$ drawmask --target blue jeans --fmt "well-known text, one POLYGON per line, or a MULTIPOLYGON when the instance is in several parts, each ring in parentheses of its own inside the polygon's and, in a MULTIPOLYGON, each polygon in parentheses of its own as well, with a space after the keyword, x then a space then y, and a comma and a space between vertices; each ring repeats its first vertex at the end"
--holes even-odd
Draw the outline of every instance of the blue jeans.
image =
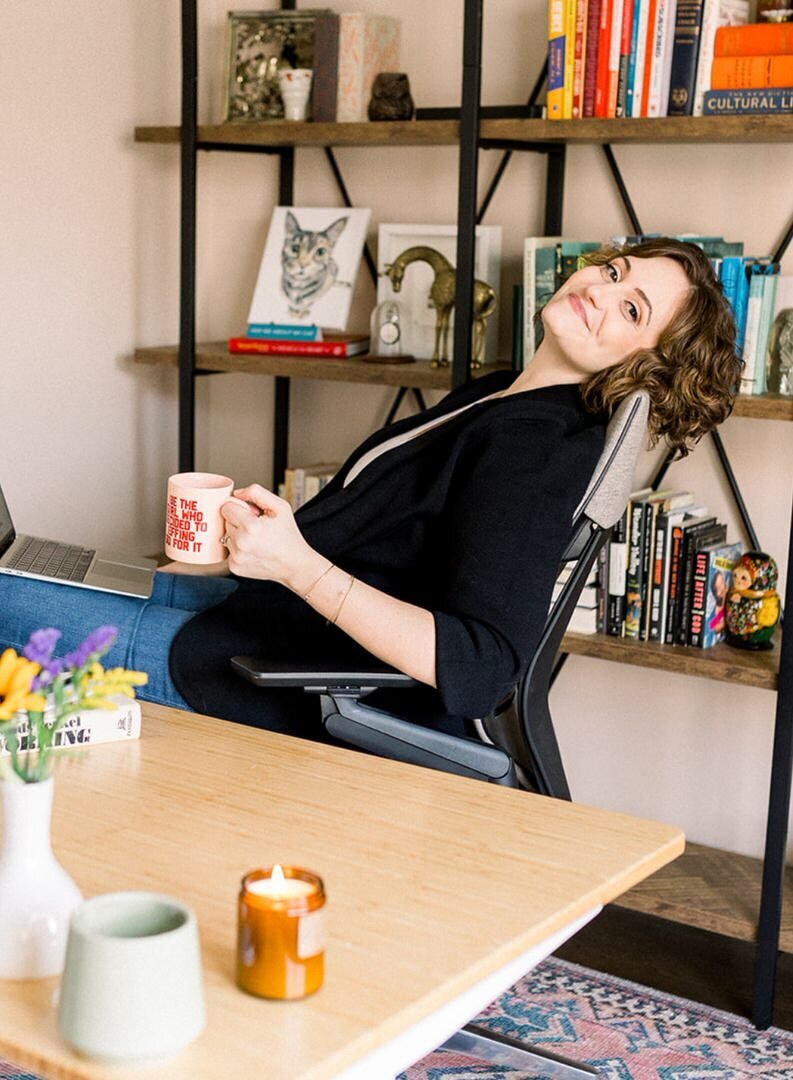
POLYGON ((174 638, 183 625, 197 613, 218 604, 237 588, 234 579, 183 575, 157 572, 151 599, 145 600, 88 589, 0 574, 0 651, 9 646, 20 652, 35 629, 52 626, 63 632, 55 653, 60 655, 73 650, 92 630, 101 625, 112 625, 118 629, 117 641, 101 661, 107 667, 121 666, 146 672, 149 677, 147 685, 138 689, 140 699, 184 709, 190 708, 172 682, 169 667, 169 651, 174 638))

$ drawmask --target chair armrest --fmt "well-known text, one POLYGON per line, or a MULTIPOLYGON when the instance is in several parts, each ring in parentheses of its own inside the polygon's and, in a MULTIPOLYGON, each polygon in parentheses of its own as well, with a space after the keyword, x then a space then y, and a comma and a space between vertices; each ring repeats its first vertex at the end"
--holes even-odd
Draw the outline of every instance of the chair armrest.
POLYGON ((405 688, 418 686, 417 681, 397 670, 382 664, 359 664, 353 669, 336 669, 332 666, 292 659, 287 663, 252 656, 236 656, 231 659, 232 666, 238 674, 258 686, 273 688, 302 688, 308 692, 321 693, 332 691, 348 693, 357 692, 357 696, 363 696, 379 688, 405 688))
POLYGON ((302 688, 307 692, 321 694, 323 724, 327 732, 336 739, 379 756, 514 787, 518 786, 512 759, 501 749, 476 740, 462 738, 417 724, 362 703, 360 699, 378 688, 404 688, 420 685, 416 680, 387 666, 361 665, 354 671, 338 671, 299 661, 290 661, 288 666, 265 659, 247 656, 235 656, 231 662, 236 672, 256 685, 267 688, 302 688))

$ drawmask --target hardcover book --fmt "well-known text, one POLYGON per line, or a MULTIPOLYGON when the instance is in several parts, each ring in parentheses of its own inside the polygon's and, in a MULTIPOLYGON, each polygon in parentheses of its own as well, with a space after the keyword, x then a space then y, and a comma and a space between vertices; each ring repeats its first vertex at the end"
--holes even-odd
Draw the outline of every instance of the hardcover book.
POLYGON ((783 275, 778 277, 775 303, 765 360, 766 366, 766 391, 788 395, 793 394, 793 275, 783 275))
POLYGON ((302 356, 323 358, 346 358, 367 353, 369 349, 370 339, 368 335, 344 335, 327 333, 322 341, 274 340, 260 338, 234 337, 229 340, 229 352, 233 354, 302 356))
POLYGON ((668 111, 668 116, 683 115, 692 115, 703 11, 703 0, 678 0, 673 43, 668 111))
POLYGON ((726 524, 714 522, 708 526, 696 527, 686 531, 684 539, 683 559, 678 631, 678 643, 685 645, 690 644, 691 611, 694 582, 694 566, 696 553, 699 548, 715 542, 724 543, 726 539, 726 524))
POLYGON ((311 117, 314 122, 335 122, 337 116, 340 16, 333 12, 321 12, 317 16, 314 26, 314 52, 312 68, 313 72, 311 92, 311 117))
POLYGON ((691 645, 709 649, 724 638, 726 599, 732 584, 733 570, 741 554, 742 548, 741 543, 709 545, 698 552, 695 570, 694 601, 691 618, 691 645))
POLYGON ((561 237, 529 237, 524 240, 523 269, 523 287, 524 309, 523 322, 524 344, 524 365, 529 362, 542 338, 542 325, 537 313, 555 291, 556 245, 561 241, 561 237))
POLYGON ((583 116, 587 118, 595 117, 595 102, 597 79, 601 13, 604 0, 589 0, 587 10, 587 20, 584 69, 583 73, 584 85, 583 116))
POLYGON ((715 33, 714 53, 715 57, 733 57, 793 54, 793 22, 784 23, 755 23, 748 25, 739 25, 735 23, 725 24, 715 33))
POLYGON ((713 62, 711 85, 712 89, 775 88, 793 88, 793 55, 763 55, 734 57, 715 58, 713 62))
POLYGON ((565 32, 565 7, 564 0, 549 0, 549 17, 547 95, 546 99, 548 120, 559 120, 563 118, 565 72, 566 68, 566 52, 567 44, 565 32))

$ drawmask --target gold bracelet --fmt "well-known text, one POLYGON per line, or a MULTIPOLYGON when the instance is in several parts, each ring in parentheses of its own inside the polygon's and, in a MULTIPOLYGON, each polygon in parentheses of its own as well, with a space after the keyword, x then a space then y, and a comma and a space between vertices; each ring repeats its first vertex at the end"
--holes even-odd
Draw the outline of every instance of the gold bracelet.
POLYGON ((334 568, 335 564, 331 563, 314 582, 309 589, 303 596, 304 602, 309 602, 311 594, 322 579, 334 568))
POLYGON ((333 617, 327 621, 331 624, 335 626, 343 606, 350 592, 355 581, 355 578, 351 575, 349 575, 349 581, 340 601, 333 617))

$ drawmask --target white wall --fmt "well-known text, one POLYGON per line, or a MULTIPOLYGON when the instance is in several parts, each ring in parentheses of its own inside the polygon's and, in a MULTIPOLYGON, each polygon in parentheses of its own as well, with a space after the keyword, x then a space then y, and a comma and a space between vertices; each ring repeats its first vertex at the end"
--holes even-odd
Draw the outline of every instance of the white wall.
MULTIPOLYGON (((176 373, 132 364, 134 346, 175 342, 178 316, 178 149, 133 144, 134 125, 179 123, 179 4, 174 0, 106 0, 102 3, 5 0, 0 90, 4 167, 0 175, 0 294, 3 303, 6 392, 0 396, 0 444, 3 484, 20 528, 155 552, 161 548, 163 483, 176 464, 176 373)), ((584 801, 681 823, 692 839, 742 852, 760 853, 775 697, 767 692, 572 657, 554 692, 553 704, 575 794, 584 801)), ((615 148, 646 231, 724 233, 760 255, 772 250, 789 222, 793 147, 672 146, 615 148)), ((221 339, 242 330, 276 190, 276 164, 265 156, 202 155, 199 179, 198 337, 221 339)), ((452 148, 347 149, 336 154, 354 201, 373 208, 372 242, 380 221, 454 222, 457 152, 452 148)), ((272 379, 231 374, 199 380, 198 466, 233 474, 239 482, 271 478, 272 379)), ((732 419, 722 431, 762 541, 784 567, 790 509, 793 424, 732 419)), ((338 459, 385 417, 393 391, 296 380, 292 392, 291 460, 338 459)), ((460 99, 461 0, 402 0, 403 62, 419 105, 453 104, 460 99)), ((545 10, 542 0, 492 0, 486 5, 483 102, 524 101, 533 83, 544 52, 545 10)), ((522 237, 541 231, 545 160, 515 154, 486 220, 504 226, 503 298, 518 279, 522 237)), ((565 233, 597 239, 629 229, 598 147, 576 147, 568 154, 565 233)), ((220 119, 226 3, 201 0, 201 109, 205 121, 220 119)), ((730 522, 736 519, 708 444, 670 473, 670 482, 692 489, 730 522)), ((298 152, 297 204, 336 205, 337 195, 321 150, 298 152)), ((375 294, 363 270, 355 292, 352 325, 365 325, 375 294)), ((482 191, 501 155, 481 154, 482 191)), ((394 11, 393 0, 358 0, 359 10, 394 11)), ((650 454, 637 481, 652 473, 650 454)), ((504 304, 504 345, 511 320, 504 304)))

